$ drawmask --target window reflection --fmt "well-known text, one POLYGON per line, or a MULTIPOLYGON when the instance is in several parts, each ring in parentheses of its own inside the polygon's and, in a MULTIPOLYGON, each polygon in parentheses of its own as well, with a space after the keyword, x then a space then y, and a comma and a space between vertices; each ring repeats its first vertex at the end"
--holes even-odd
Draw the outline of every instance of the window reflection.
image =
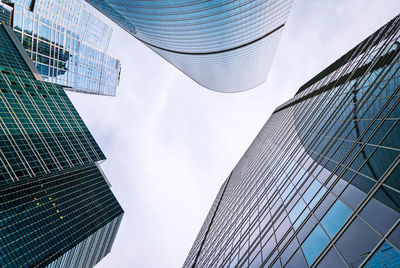
POLYGON ((309 236, 304 242, 301 247, 303 250, 306 259, 308 264, 311 265, 329 242, 329 239, 321 227, 321 226, 317 225, 315 229, 311 232, 309 236))
POLYGON ((333 238, 334 236, 343 225, 352 213, 352 212, 344 203, 339 200, 337 200, 334 204, 328 211, 324 217, 322 218, 321 223, 324 228, 330 237, 333 238))
POLYGON ((361 219, 357 217, 346 230, 336 243, 338 249, 347 262, 353 267, 358 267, 370 253, 377 244, 381 238, 378 234, 368 227, 361 219))
POLYGON ((398 224, 398 225, 392 232, 389 236, 388 239, 390 242, 392 244, 398 248, 396 249, 400 249, 400 224, 398 224))
POLYGON ((334 247, 333 246, 318 264, 317 267, 320 268, 346 268, 348 267, 343 261, 339 255, 334 247))
POLYGON ((400 263, 400 252, 395 249, 386 241, 382 244, 382 245, 375 253, 371 258, 366 264, 364 267, 366 268, 385 267, 397 267, 400 263))
POLYGON ((289 261, 286 265, 285 268, 298 268, 307 267, 307 265, 305 261, 302 253, 300 249, 297 250, 297 251, 289 261))
POLYGON ((384 194, 384 191, 375 194, 371 200, 367 204, 360 214, 365 220, 375 228, 383 235, 400 219, 400 215, 399 211, 392 208, 379 200, 381 195, 384 194))
POLYGON ((14 20, 14 30, 46 81, 56 83, 74 91, 106 95, 115 95, 116 88, 119 82, 120 65, 119 61, 105 54, 111 34, 111 28, 86 11, 82 1, 50 0, 52 1, 36 1, 34 12, 29 11, 29 2, 13 1, 15 5, 14 20), (58 6, 58 12, 54 13, 53 5, 58 6), (90 27, 81 27, 84 25, 90 25, 90 27), (44 65, 46 68, 38 67, 44 65), (66 21, 65 16, 69 17, 66 21))

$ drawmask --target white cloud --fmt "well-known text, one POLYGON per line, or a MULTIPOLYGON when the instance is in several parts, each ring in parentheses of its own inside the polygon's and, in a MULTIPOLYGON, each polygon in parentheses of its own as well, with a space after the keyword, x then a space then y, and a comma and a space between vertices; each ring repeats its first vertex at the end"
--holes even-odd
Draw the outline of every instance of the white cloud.
POLYGON ((112 189, 125 210, 125 215, 112 251, 97 267, 177 267, 182 265, 220 186, 254 138, 276 106, 291 98, 301 85, 397 14, 400 9, 400 2, 395 0, 380 1, 366 0, 343 1, 334 0, 316 1, 296 0, 294 5, 266 84, 250 91, 234 94, 221 94, 202 88, 132 37, 115 26, 109 53, 122 61, 122 79, 116 98, 91 96, 74 93, 68 94, 108 158, 102 166, 112 184, 112 189))

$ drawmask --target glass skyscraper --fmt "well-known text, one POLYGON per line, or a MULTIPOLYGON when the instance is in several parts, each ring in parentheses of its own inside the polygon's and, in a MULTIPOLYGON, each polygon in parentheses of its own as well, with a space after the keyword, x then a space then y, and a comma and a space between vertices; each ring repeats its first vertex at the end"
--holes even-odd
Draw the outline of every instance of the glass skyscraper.
POLYGON ((184 1, 180 0, 166 1, 97 0, 96 0, 86 0, 147 46, 202 86, 219 92, 237 92, 253 88, 264 82, 266 77, 290 11, 292 0, 222 1, 202 1, 198 0, 184 1))
POLYGON ((319 267, 323 268, 360 267, 400 267, 400 261, 400 16, 397 16, 301 87, 295 96, 276 109, 222 186, 185 262, 183 267, 319 267))
POLYGON ((11 8, 11 19, 10 23, 33 61, 46 81, 58 84, 69 90, 85 93, 114 96, 119 82, 120 68, 120 61, 106 54, 112 32, 111 28, 87 10, 86 3, 82 0, 38 0, 34 1, 24 0, 1 0, 4 8, 11 8))
POLYGON ((61 86, 44 81, 11 27, 1 23, 0 28, 0 267, 92 267, 102 259, 111 249, 124 212, 111 191, 109 183, 98 165, 105 157, 75 109, 61 86))

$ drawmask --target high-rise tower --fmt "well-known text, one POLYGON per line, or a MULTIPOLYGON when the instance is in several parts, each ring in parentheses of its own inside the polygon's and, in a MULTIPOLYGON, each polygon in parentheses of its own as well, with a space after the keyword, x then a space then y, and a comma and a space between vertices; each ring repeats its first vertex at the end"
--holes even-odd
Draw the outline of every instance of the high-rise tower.
POLYGON ((292 4, 292 0, 222 1, 201 1, 197 0, 185 1, 180 0, 168 1, 95 0, 86 0, 139 40, 202 86, 219 92, 237 92, 253 88, 264 82, 281 36, 292 4))
POLYGON ((301 87, 295 96, 277 108, 224 183, 205 221, 185 262, 183 267, 322 267, 398 267, 400 263, 400 39, 400 17, 399 15, 373 34, 301 87))
POLYGON ((0 0, 0 8, 11 15, 7 23, 11 25, 23 46, 45 80, 62 86, 67 90, 92 94, 114 96, 119 82, 119 77, 121 68, 120 61, 110 56, 106 53, 112 33, 112 28, 88 11, 87 4, 82 0, 38 0, 34 1, 18 0, 0 0))
POLYGON ((91 135, 61 86, 44 81, 10 26, 1 24, 0 29, 0 267, 92 267, 110 251, 123 215, 123 211, 110 189, 109 184, 98 164, 105 157, 91 135))

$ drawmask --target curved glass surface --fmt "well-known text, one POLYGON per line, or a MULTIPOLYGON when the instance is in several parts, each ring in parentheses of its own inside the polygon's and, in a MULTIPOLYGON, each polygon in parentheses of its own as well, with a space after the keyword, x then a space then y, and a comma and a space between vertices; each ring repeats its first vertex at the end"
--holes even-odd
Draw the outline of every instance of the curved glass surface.
POLYGON ((400 138, 400 14, 349 52, 300 88, 299 93, 276 109, 224 183, 182 267, 294 267, 298 268, 319 267, 376 267, 400 267, 400 138))
POLYGON ((94 6, 157 53, 201 85, 212 90, 224 92, 236 92, 250 89, 264 82, 266 77, 292 4, 292 0, 243 1, 167 1, 87 0, 94 6))
MULTIPOLYGON (((388 40, 389 37, 379 39, 375 37, 388 29, 389 25, 367 39, 335 63, 337 68, 323 84, 313 85, 296 95, 295 99, 306 98, 305 103, 313 102, 318 98, 333 99, 333 94, 337 93, 336 102, 326 101, 318 108, 327 111, 326 118, 315 117, 313 122, 306 127, 299 116, 295 124, 300 141, 305 148, 309 148, 308 153, 316 162, 323 155, 327 157, 325 168, 343 179, 343 184, 348 182, 367 194, 370 190, 370 184, 379 181, 399 154, 400 144, 398 137, 399 123, 397 122, 400 106, 395 104, 398 98, 398 79, 400 72, 398 58, 400 54, 400 44, 396 41, 388 40), (318 129, 325 132, 322 137, 316 132, 311 134, 311 139, 309 130, 315 125, 319 125, 318 129), (369 50, 361 49, 369 44, 369 50), (342 170, 348 168, 348 173, 342 170), (393 105, 393 112, 389 109, 393 105)), ((386 195, 382 195, 382 202, 386 202, 386 195)))

